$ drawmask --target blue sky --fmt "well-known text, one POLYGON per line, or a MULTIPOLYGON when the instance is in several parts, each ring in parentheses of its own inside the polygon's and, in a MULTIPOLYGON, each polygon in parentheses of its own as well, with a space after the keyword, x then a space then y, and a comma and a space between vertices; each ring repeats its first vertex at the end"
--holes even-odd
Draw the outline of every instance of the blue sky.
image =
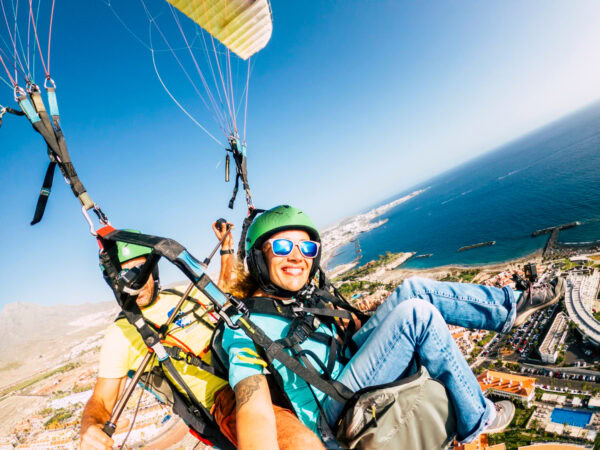
MULTIPOLYGON (((274 28, 271 41, 253 62, 248 111, 249 176, 257 207, 289 203, 307 210, 321 227, 354 213, 600 98, 599 2, 492 1, 414 2, 386 1, 272 1, 274 28)), ((174 237, 203 259, 215 241, 209 226, 213 220, 223 215, 240 226, 246 210, 241 195, 233 212, 226 207, 233 186, 223 181, 224 151, 188 119, 168 97, 156 78, 150 53, 125 30, 102 0, 56 2, 52 47, 52 75, 57 84, 63 125, 72 158, 87 189, 117 227, 135 227, 152 234, 174 237)), ((29 227, 47 161, 43 143, 25 120, 6 115, 0 134, 0 175, 5 187, 0 193, 0 211, 5 239, 0 240, 2 260, 0 306, 17 300, 49 304, 107 300, 111 297, 97 270, 96 244, 87 231, 76 201, 58 175, 43 223, 29 227)), ((219 131, 189 85, 180 83, 181 71, 165 62, 160 70, 179 97, 212 132, 219 131)), ((114 9, 144 40, 147 23, 137 2, 111 0, 114 9)), ((12 106, 11 89, 0 84, 0 104, 12 106)), ((146 0, 148 5, 161 7, 162 0, 146 0)), ((164 279, 177 275, 166 268, 164 279)), ((7 39, 6 27, 0 27, 0 35, 7 39)))

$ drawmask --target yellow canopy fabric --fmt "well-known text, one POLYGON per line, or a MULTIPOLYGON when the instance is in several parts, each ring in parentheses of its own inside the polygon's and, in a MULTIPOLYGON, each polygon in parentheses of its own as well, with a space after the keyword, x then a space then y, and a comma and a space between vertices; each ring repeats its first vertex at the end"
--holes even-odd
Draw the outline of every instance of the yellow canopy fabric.
POLYGON ((239 57, 245 60, 266 46, 272 34, 272 15, 268 0, 166 0, 172 5, 199 25, 239 57))

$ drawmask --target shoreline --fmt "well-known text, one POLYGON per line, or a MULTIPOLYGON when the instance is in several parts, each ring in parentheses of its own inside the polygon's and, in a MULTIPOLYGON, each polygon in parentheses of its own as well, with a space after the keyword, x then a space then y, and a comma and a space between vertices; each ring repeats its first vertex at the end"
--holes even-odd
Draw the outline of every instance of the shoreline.
MULTIPOLYGON (((375 278, 383 282, 392 282, 412 276, 425 276, 429 275, 436 276, 444 276, 454 271, 477 270, 485 274, 501 271, 510 270, 511 266, 515 266, 534 261, 539 265, 542 261, 542 248, 535 251, 517 258, 510 259, 500 262, 470 265, 450 264, 426 268, 413 268, 395 267, 376 274, 375 278)), ((327 271, 330 277, 333 278, 353 269, 359 266, 357 262, 347 263, 335 267, 331 270, 327 271)), ((404 252, 400 254, 408 255, 412 253, 411 257, 405 259, 400 265, 412 258, 413 252, 404 252)))

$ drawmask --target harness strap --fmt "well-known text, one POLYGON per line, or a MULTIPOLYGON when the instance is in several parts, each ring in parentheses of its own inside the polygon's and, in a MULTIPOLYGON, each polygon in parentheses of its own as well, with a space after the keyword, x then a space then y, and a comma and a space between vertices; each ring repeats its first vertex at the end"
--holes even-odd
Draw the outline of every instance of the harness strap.
POLYGON ((179 361, 185 361, 186 364, 191 365, 197 367, 218 377, 222 377, 222 374, 213 367, 205 362, 199 357, 192 353, 186 351, 180 347, 174 345, 165 346, 168 355, 173 359, 179 361))
POLYGON ((44 180, 31 225, 41 222, 51 190, 53 175, 57 164, 72 191, 86 210, 94 208, 94 204, 79 178, 71 161, 61 127, 55 90, 54 88, 47 88, 49 101, 52 117, 51 121, 44 104, 38 87, 30 90, 29 99, 23 94, 17 99, 23 111, 28 117, 33 127, 43 138, 47 145, 50 162, 44 180))
POLYGON ((34 216, 30 224, 30 225, 34 225, 40 222, 43 216, 46 207, 53 183, 54 175, 57 163, 51 159, 46 171, 45 175, 38 199, 36 205, 34 216))
POLYGON ((21 111, 14 109, 10 107, 0 107, 0 128, 2 124, 2 120, 4 113, 8 113, 19 116, 23 116, 26 114, 22 111, 21 111))
POLYGON ((236 165, 236 175, 235 184, 232 195, 228 205, 230 209, 233 209, 239 186, 239 181, 241 180, 245 191, 247 204, 249 209, 253 209, 252 197, 248 180, 245 148, 244 146, 240 152, 239 145, 239 140, 234 137, 229 138, 230 148, 226 150, 232 153, 234 161, 236 165))
POLYGON ((240 317, 237 322, 243 330, 252 340, 257 347, 261 347, 264 351, 268 361, 277 360, 288 369, 308 383, 340 403, 344 403, 352 397, 353 392, 342 384, 334 380, 326 381, 320 375, 314 368, 311 370, 305 366, 299 361, 285 352, 282 345, 273 341, 257 326, 248 317, 240 317))
POLYGON ((266 211, 262 209, 251 208, 243 222, 241 234, 239 242, 237 254, 239 261, 243 262, 245 258, 246 254, 245 249, 247 233, 250 226, 256 216, 261 213, 266 211))

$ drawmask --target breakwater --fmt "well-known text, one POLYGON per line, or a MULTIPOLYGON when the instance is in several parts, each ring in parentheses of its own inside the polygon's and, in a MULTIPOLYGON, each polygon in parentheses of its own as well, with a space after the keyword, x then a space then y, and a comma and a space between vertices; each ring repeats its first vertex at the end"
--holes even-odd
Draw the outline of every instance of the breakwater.
POLYGON ((533 232, 531 236, 536 237, 545 234, 551 233, 555 230, 559 230, 559 231, 575 227, 581 225, 581 222, 577 221, 574 221, 569 223, 557 226, 540 229, 533 232))
POLYGON ((458 249, 457 252, 461 252, 472 249, 482 247, 491 246, 496 244, 496 241, 485 241, 487 242, 483 242, 475 244, 464 246, 458 249))

